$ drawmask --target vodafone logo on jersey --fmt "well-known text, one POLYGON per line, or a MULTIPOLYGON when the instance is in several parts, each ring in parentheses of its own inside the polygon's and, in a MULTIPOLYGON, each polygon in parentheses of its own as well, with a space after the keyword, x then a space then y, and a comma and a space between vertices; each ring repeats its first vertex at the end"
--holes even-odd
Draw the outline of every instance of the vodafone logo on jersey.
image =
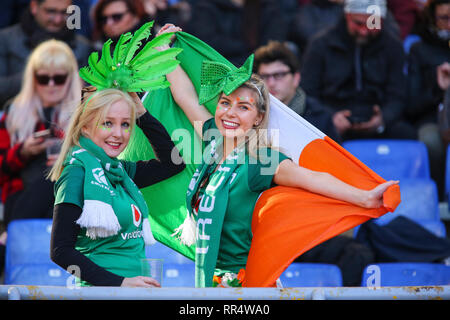
POLYGON ((142 220, 142 215, 139 209, 133 204, 131 204, 132 214, 134 226, 139 227, 140 224, 142 220))

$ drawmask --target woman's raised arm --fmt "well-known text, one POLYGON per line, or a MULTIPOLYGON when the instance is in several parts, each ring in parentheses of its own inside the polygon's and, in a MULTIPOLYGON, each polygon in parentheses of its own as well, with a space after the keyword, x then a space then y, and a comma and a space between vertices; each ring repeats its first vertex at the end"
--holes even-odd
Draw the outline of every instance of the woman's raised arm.
MULTIPOLYGON (((190 121, 197 133, 201 136, 201 134, 203 123, 213 117, 211 113, 202 105, 200 105, 197 93, 191 80, 181 66, 177 66, 176 70, 166 75, 167 79, 171 84, 170 88, 175 101, 182 109, 190 121)), ((165 24, 158 33, 157 36, 164 33, 181 31, 181 28, 177 27, 172 24, 165 24)), ((161 47, 161 50, 167 49, 168 47, 161 47)))

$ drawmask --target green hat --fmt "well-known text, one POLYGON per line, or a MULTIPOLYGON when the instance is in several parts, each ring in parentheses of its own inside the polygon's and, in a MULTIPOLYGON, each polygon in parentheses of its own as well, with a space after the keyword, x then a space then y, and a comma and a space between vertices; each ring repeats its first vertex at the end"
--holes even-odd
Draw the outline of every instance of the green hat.
POLYGON ((145 24, 140 28, 133 35, 129 32, 121 35, 115 47, 112 58, 110 49, 112 42, 111 38, 105 42, 103 46, 100 60, 98 60, 98 53, 94 52, 90 54, 87 66, 80 69, 80 77, 90 84, 94 86, 99 90, 110 88, 116 88, 126 92, 136 92, 149 91, 168 87, 171 85, 164 76, 174 70, 179 63, 175 58, 183 49, 177 48, 171 48, 163 51, 159 51, 155 48, 157 47, 169 44, 173 33, 165 33, 155 38, 149 42, 136 54, 143 41, 149 38, 154 21, 145 24))
POLYGON ((235 90, 248 80, 249 80, 252 74, 254 55, 252 54, 240 68, 232 67, 223 63, 214 61, 205 60, 202 62, 200 80, 199 104, 203 104, 216 97, 223 92, 227 95, 231 94, 235 90))

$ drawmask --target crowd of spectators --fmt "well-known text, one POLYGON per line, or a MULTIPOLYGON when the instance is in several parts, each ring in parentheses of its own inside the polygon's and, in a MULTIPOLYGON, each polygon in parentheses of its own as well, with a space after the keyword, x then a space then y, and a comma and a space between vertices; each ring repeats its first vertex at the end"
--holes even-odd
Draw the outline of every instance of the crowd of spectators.
MULTIPOLYGON (((154 34, 167 22, 173 23, 209 44, 236 66, 240 66, 251 53, 255 53, 254 72, 260 75, 273 95, 337 142, 360 138, 416 139, 425 143, 429 154, 431 175, 438 185, 440 199, 443 200, 446 149, 450 139, 449 87, 450 83, 450 0, 197 0, 3 0, 0 15, 0 108, 6 117, 26 81, 25 68, 32 51, 48 39, 57 39, 72 49, 78 67, 86 66, 89 53, 100 48, 106 39, 117 40, 122 33, 136 31, 143 23, 155 20, 154 34)), ((0 168, 0 189, 9 173, 0 168)), ((57 85, 55 77, 50 75, 46 82, 48 86, 57 85)), ((0 236, 0 244, 4 243, 4 238, 0 236)))

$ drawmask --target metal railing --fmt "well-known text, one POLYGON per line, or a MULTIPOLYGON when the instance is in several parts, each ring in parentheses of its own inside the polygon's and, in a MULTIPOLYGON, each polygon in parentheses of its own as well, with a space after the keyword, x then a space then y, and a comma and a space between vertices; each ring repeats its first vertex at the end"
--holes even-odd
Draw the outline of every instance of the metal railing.
POLYGON ((49 286, 4 285, 0 285, 0 299, 7 300, 433 300, 450 300, 450 286, 384 287, 312 287, 290 288, 184 288, 133 288, 111 287, 79 287, 73 288, 49 286))

